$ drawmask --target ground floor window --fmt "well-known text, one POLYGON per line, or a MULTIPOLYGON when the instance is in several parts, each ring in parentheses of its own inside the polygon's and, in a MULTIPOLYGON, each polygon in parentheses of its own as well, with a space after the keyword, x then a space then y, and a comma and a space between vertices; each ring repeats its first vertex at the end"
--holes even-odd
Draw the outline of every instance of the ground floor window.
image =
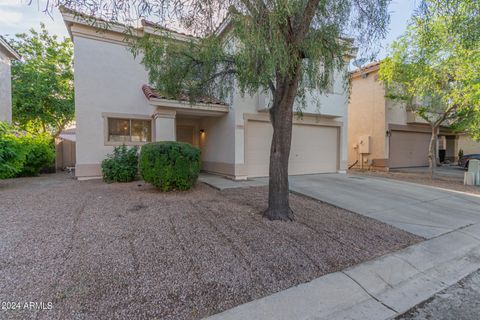
POLYGON ((108 118, 108 142, 152 142, 152 120, 136 119, 112 118, 108 118))

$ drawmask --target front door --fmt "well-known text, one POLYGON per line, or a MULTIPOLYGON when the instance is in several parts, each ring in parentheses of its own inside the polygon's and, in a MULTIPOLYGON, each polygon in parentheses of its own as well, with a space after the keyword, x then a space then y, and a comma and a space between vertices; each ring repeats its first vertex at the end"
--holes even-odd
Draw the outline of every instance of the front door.
POLYGON ((181 125, 176 127, 176 140, 182 142, 188 143, 192 145, 194 145, 194 127, 192 126, 187 126, 181 125))

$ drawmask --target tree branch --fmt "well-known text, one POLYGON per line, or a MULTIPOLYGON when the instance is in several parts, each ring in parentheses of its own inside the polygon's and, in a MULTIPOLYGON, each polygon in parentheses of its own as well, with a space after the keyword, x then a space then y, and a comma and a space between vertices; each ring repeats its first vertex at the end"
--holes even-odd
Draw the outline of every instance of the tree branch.
POLYGON ((199 84, 199 87, 201 87, 206 84, 214 80, 219 77, 229 75, 238 73, 237 72, 237 70, 233 69, 227 69, 229 70, 225 70, 215 73, 212 75, 207 79, 206 79, 199 84))
POLYGON ((308 0, 308 1, 303 12, 302 19, 300 19, 299 23, 300 24, 296 26, 297 31, 295 35, 295 41, 297 44, 301 42, 305 37, 310 28, 311 24, 312 21, 317 9, 317 7, 319 4, 320 0, 308 0))

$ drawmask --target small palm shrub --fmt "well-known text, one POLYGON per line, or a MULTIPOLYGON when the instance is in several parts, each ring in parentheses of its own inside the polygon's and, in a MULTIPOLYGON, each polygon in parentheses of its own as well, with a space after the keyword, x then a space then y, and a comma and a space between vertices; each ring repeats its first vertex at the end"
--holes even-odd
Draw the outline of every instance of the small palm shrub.
POLYGON ((151 183, 162 191, 181 190, 187 190, 194 186, 198 178, 201 164, 200 150, 186 143, 170 141, 164 142, 157 142, 144 145, 141 150, 140 154, 139 167, 142 178, 147 182, 151 183))
POLYGON ((101 165, 102 173, 104 181, 108 183, 117 182, 129 182, 134 180, 137 174, 138 170, 138 147, 133 147, 129 148, 124 145, 115 147, 113 153, 108 155, 106 159, 103 160, 101 165))

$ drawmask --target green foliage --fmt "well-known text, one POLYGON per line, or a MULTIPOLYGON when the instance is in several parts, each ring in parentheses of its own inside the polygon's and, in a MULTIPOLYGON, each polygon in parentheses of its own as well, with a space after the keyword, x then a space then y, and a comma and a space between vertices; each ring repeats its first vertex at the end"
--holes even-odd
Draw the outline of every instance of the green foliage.
POLYGON ((53 140, 47 135, 37 135, 35 136, 28 134, 19 137, 24 149, 26 152, 25 161, 21 170, 18 174, 18 176, 37 176, 42 169, 48 168, 54 165, 55 155, 55 150, 53 140))
MULTIPOLYGON (((175 40, 165 32, 163 37, 150 35, 138 38, 134 44, 133 49, 134 54, 142 53, 142 62, 149 72, 149 82, 165 95, 175 98, 183 94, 189 95, 191 102, 200 96, 211 95, 228 102, 233 88, 237 86, 241 94, 256 94, 259 90, 268 91, 274 96, 281 96, 284 89, 297 74, 301 74, 299 84, 295 83, 298 112, 306 106, 306 94, 319 99, 318 94, 327 92, 330 87, 331 74, 336 70, 345 71, 345 55, 351 53, 353 42, 342 37, 346 34, 354 36, 366 47, 384 33, 389 18, 386 8, 390 0, 335 0, 319 1, 309 7, 306 1, 295 1, 277 1, 267 5, 262 1, 248 1, 251 5, 246 5, 244 1, 216 1, 205 3, 207 7, 224 6, 228 8, 230 23, 227 32, 220 34, 213 33, 211 28, 201 29, 203 20, 201 11, 193 16, 186 15, 187 28, 198 27, 197 32, 203 33, 203 37, 191 39, 185 43, 175 40)), ((172 5, 171 10, 176 10, 179 17, 187 13, 172 5)), ((200 6, 203 1, 192 1, 200 6)))
POLYGON ((15 133, 12 127, 6 123, 0 121, 0 179, 5 179, 14 177, 22 170, 26 155, 26 151, 23 146, 19 139, 15 135, 15 133))
POLYGON ((413 20, 406 33, 393 44, 389 56, 381 63, 380 78, 386 85, 388 97, 405 102, 409 108, 435 127, 447 123, 457 130, 463 130, 480 139, 480 2, 465 0, 428 0, 413 20))
POLYGON ((46 135, 39 135, 35 136, 24 132, 20 132, 8 124, 0 122, 0 179, 12 178, 19 176, 35 176, 39 174, 42 169, 52 165, 55 158, 55 153, 52 139, 46 135))
POLYGON ((124 145, 114 148, 113 154, 108 155, 106 159, 102 161, 101 165, 103 178, 107 183, 118 182, 129 182, 134 180, 137 175, 138 169, 138 147, 129 148, 124 145))
POLYGON ((11 45, 19 52, 22 57, 21 61, 12 61, 12 94, 13 98, 12 105, 13 121, 19 125, 21 129, 34 134, 47 133, 55 137, 64 129, 66 125, 74 119, 73 62, 73 46, 69 39, 60 40, 54 35, 50 35, 43 24, 40 24, 40 31, 30 30, 29 34, 17 34, 11 45))
POLYGON ((463 158, 464 154, 463 148, 462 150, 461 148, 458 152, 458 158, 461 159, 463 158))
POLYGON ((147 182, 151 183, 162 191, 181 190, 188 190, 196 183, 200 170, 201 161, 200 156, 200 150, 186 143, 174 142, 159 142, 147 144, 142 147, 140 155, 139 165, 142 178, 147 182))

